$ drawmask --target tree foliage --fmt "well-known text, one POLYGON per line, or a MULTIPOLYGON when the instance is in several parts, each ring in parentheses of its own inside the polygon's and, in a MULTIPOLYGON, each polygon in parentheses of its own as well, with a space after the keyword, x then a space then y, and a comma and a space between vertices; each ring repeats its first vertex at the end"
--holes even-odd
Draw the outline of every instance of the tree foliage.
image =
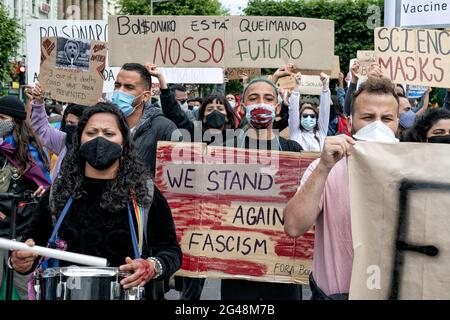
POLYGON ((373 50, 374 46, 373 28, 379 26, 383 25, 384 0, 337 0, 333 1, 319 0, 313 0, 306 2, 302 0, 283 0, 279 1, 271 0, 250 0, 243 12, 249 16, 288 16, 309 18, 328 19, 335 21, 335 54, 340 56, 341 70, 347 70, 349 60, 356 57, 356 50, 373 50))
MULTIPOLYGON (((153 3, 153 15, 198 15, 200 16, 205 15, 220 15, 227 12, 221 9, 221 5, 219 0, 177 0, 170 2, 157 2, 153 3)), ((119 3, 121 5, 123 14, 136 15, 150 15, 150 0, 120 0, 119 3)))
POLYGON ((10 81, 11 65, 11 61, 15 56, 21 40, 23 34, 20 26, 15 19, 9 18, 7 10, 1 2, 0 5, 0 72, 0 82, 3 83, 10 81))

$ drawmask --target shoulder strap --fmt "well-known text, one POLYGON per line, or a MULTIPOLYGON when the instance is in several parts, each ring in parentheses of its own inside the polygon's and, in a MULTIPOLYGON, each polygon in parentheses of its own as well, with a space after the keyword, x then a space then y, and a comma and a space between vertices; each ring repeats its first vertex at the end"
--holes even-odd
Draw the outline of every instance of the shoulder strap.
POLYGON ((73 202, 73 196, 71 196, 66 203, 56 223, 53 231, 51 236, 48 241, 51 246, 57 245, 56 244, 56 240, 57 234, 65 217, 67 214, 73 202))

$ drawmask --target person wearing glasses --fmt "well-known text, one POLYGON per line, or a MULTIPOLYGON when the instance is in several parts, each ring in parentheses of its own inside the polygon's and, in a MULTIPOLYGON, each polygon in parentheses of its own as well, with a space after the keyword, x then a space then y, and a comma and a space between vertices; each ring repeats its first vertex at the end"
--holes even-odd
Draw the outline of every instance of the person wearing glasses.
POLYGON ((297 84, 292 91, 289 101, 289 123, 290 139, 299 143, 304 151, 316 152, 320 152, 323 148, 325 137, 327 136, 330 112, 331 98, 329 87, 329 77, 323 72, 320 76, 322 84, 322 89, 320 97, 320 113, 318 108, 312 104, 304 101, 300 106, 300 93, 301 73, 297 73, 295 77, 297 84))

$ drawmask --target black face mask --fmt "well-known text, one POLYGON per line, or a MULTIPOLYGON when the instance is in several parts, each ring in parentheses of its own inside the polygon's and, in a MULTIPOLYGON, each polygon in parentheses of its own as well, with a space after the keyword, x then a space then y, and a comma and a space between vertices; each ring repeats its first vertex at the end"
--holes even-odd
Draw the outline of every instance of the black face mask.
POLYGON ((226 121, 226 116, 222 113, 216 110, 214 110, 214 111, 207 116, 206 115, 205 122, 208 128, 215 129, 221 129, 224 125, 226 121))
POLYGON ((77 126, 75 125, 66 125, 64 129, 65 134, 66 132, 66 137, 65 144, 67 148, 71 148, 70 147, 72 144, 73 137, 76 132, 77 128, 77 126))
POLYGON ((79 151, 81 156, 94 168, 98 170, 104 170, 110 167, 116 160, 120 158, 122 153, 122 149, 120 145, 116 143, 110 141, 102 137, 98 137, 81 145, 79 151))
POLYGON ((428 138, 428 142, 431 143, 437 143, 450 144, 450 135, 445 135, 441 136, 435 136, 428 138))

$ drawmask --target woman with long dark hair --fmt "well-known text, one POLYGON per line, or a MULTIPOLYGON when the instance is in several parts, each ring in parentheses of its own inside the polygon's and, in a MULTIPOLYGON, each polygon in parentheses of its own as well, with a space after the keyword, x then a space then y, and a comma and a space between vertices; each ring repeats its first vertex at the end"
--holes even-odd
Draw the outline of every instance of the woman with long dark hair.
POLYGON ((408 142, 418 142, 439 143, 443 143, 450 144, 450 111, 446 109, 442 108, 429 110, 416 120, 416 124, 410 129, 405 132, 403 141, 408 142))
MULTIPOLYGON (((58 179, 45 199, 41 202, 32 225, 27 233, 28 243, 45 245, 52 232, 51 214, 55 214, 61 222, 58 234, 59 238, 48 241, 51 246, 66 247, 72 252, 106 257, 111 266, 120 266, 121 271, 134 272, 120 282, 126 288, 145 285, 152 279, 167 279, 181 266, 181 251, 176 238, 174 222, 166 200, 156 187, 145 167, 138 159, 135 153, 124 116, 114 104, 99 103, 85 111, 80 119, 73 141, 73 145, 66 156, 58 179), (67 212, 65 216, 61 214, 62 211, 67 212)), ((35 254, 29 253, 16 253, 12 255, 11 263, 18 272, 30 272, 37 263, 35 254)), ((152 299, 151 288, 146 287, 146 299, 152 299)))
MULTIPOLYGON (((26 121, 26 115, 24 103, 16 97, 10 96, 0 97, 0 136, 1 140, 0 149, 0 192, 5 192, 19 194, 33 193, 38 189, 48 188, 50 184, 49 167, 49 162, 46 154, 39 139, 28 125, 26 121)), ((23 237, 23 233, 31 220, 32 214, 36 205, 32 202, 18 207, 16 219, 16 238, 20 241, 23 237)), ((10 231, 12 204, 11 200, 2 200, 0 203, 0 237, 10 238, 10 231)), ((21 297, 26 297, 26 278, 17 274, 15 276, 15 286, 18 292, 21 297)), ((7 251, 0 250, 0 284, 2 282, 4 271, 4 262, 8 255, 7 251)))

